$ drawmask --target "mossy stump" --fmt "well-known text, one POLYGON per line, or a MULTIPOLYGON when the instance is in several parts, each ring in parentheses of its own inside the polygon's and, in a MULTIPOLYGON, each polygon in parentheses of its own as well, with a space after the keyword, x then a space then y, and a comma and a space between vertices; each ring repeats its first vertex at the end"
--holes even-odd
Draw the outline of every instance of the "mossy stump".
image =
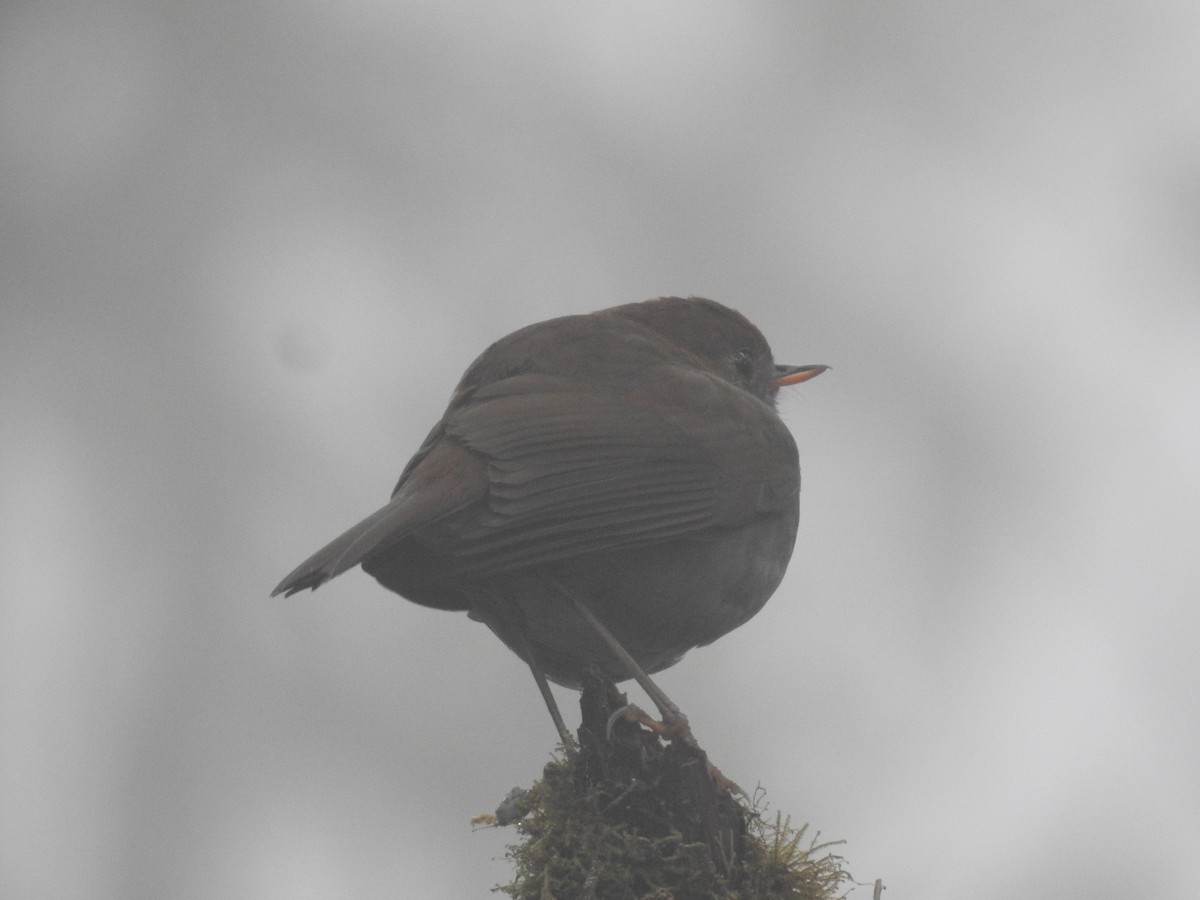
POLYGON ((517 871, 513 883, 495 889, 520 900, 682 900, 794 898, 798 900, 830 900, 851 878, 841 867, 841 859, 826 852, 830 844, 802 843, 806 828, 794 829, 780 815, 766 821, 760 811, 737 802, 728 790, 714 785, 703 750, 677 742, 665 744, 651 730, 618 716, 608 737, 605 733, 611 714, 625 705, 625 699, 607 679, 589 676, 583 687, 578 747, 569 747, 545 767, 544 775, 519 802, 524 816, 516 825, 523 839, 508 849, 517 871))

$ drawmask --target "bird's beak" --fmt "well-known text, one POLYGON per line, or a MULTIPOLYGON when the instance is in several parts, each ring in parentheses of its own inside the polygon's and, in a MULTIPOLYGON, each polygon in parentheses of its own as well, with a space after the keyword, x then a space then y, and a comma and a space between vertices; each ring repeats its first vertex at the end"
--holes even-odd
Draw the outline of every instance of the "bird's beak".
POLYGON ((775 387, 782 387, 801 383, 815 377, 831 367, 819 364, 798 366, 776 365, 775 387))

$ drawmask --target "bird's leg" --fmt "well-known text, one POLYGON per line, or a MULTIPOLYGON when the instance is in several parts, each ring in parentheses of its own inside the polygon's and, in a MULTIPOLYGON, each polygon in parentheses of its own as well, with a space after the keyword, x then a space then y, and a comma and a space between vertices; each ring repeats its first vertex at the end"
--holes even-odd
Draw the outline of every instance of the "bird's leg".
POLYGON ((709 776, 717 787, 747 797, 746 792, 711 763, 693 735, 687 718, 678 707, 656 684, 606 627, 585 604, 560 584, 559 588, 568 597, 581 615, 609 647, 631 676, 642 688, 656 705, 662 718, 661 722, 655 720, 641 709, 631 704, 613 713, 609 723, 609 730, 617 717, 622 716, 641 723, 656 733, 671 740, 679 740, 692 751, 696 752, 705 763, 709 776))
POLYGON ((586 605, 570 592, 563 589, 580 614, 608 646, 630 675, 642 688, 658 708, 662 721, 655 721, 640 710, 632 706, 623 711, 632 713, 635 718, 658 733, 672 739, 677 739, 691 747, 697 746, 686 717, 679 708, 655 683, 637 662, 586 605))
POLYGON ((547 677, 538 662, 530 644, 522 629, 520 634, 526 659, 558 732, 562 743, 565 748, 572 746, 574 742, 573 736, 567 728, 556 701, 550 689, 547 677))

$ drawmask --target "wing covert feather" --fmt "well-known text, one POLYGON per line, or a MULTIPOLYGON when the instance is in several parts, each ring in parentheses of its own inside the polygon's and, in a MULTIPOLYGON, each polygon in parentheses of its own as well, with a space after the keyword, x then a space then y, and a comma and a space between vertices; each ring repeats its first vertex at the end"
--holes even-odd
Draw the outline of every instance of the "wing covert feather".
POLYGON ((794 444, 770 407, 760 403, 762 423, 729 422, 728 408, 744 408, 744 396, 730 397, 733 388, 706 377, 688 387, 694 403, 696 391, 713 393, 710 409, 655 407, 638 394, 580 390, 580 384, 546 376, 517 376, 483 387, 446 419, 446 435, 487 459, 489 487, 485 509, 476 508, 453 524, 455 553, 469 573, 479 575, 539 564, 601 550, 704 535, 716 528, 733 526, 763 512, 761 497, 776 491, 789 492, 788 480, 772 489, 769 473, 778 466, 779 448, 766 446, 763 467, 731 483, 721 463, 738 456, 732 469, 755 468, 755 455, 764 443, 760 431, 782 430, 794 455, 794 444), (751 485, 749 504, 744 498, 747 479, 764 483, 751 485), (735 489, 739 498, 722 496, 735 489))

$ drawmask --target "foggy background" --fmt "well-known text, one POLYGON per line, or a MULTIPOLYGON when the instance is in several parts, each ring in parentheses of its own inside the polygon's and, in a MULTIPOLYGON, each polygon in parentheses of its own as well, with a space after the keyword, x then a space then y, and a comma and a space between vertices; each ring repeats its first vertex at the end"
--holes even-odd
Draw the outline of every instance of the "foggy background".
POLYGON ((785 391, 779 408, 798 440, 804 474, 800 539, 787 579, 757 619, 659 677, 722 770, 832 841, 860 881, 885 880, 888 898, 1194 898, 1200 835, 1200 607, 1200 6, 1193 3, 674 2, 597 4, 388 2, 6 3, 0 21, 0 896, 16 898, 478 898, 509 877, 506 830, 471 831, 468 820, 539 775, 556 736, 527 669, 481 625, 399 600, 357 570, 309 595, 269 600, 270 588, 308 554, 382 503, 470 361, 494 339, 533 321, 666 294, 709 296, 739 309, 764 330, 780 362, 832 364, 819 380, 785 391))

